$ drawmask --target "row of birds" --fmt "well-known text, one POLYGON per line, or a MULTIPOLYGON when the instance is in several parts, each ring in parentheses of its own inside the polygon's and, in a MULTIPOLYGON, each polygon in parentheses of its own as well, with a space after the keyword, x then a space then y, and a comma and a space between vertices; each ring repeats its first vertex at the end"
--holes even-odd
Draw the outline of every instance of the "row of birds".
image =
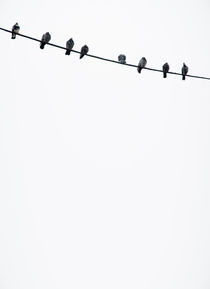
MULTIPOLYGON (((45 45, 51 40, 51 36, 49 32, 45 32, 47 33, 43 34, 41 40, 40 45, 40 49, 44 49, 45 45)), ((66 55, 70 55, 70 53, 74 46, 74 42, 72 38, 66 42, 66 55)), ((139 62, 138 65, 137 70, 140 74, 142 70, 142 69, 146 67, 147 61, 145 57, 142 57, 139 62)), ((12 34, 11 38, 14 39, 16 38, 16 34, 19 33, 20 29, 20 27, 17 22, 12 28, 12 34)), ((80 59, 84 57, 88 53, 89 49, 87 45, 85 45, 81 48, 80 55, 80 59)), ((163 72, 163 77, 166 78, 170 68, 168 63, 166 62, 163 66, 162 68, 163 72)), ((186 64, 184 62, 182 68, 181 72, 182 74, 182 79, 185 80, 185 76, 186 76, 188 72, 188 68, 186 64)), ((124 54, 120 54, 118 57, 118 61, 122 64, 126 64, 126 57, 124 54)))

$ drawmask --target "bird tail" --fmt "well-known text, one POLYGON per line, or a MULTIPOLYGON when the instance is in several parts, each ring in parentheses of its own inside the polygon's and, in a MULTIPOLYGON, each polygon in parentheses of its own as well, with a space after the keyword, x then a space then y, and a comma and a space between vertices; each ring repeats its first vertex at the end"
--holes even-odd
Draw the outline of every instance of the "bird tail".
POLYGON ((80 59, 83 58, 84 54, 80 54, 80 59))
POLYGON ((140 67, 137 68, 138 73, 141 73, 142 68, 140 67))
POLYGON ((185 75, 182 75, 182 80, 185 80, 185 75))
POLYGON ((40 45, 40 49, 44 49, 45 44, 43 43, 45 42, 41 42, 40 45))
POLYGON ((14 33, 12 33, 11 39, 15 39, 16 38, 16 34, 14 33))
POLYGON ((167 78, 167 73, 165 71, 163 74, 163 78, 167 78))
POLYGON ((67 49, 65 55, 70 55, 70 50, 67 49))

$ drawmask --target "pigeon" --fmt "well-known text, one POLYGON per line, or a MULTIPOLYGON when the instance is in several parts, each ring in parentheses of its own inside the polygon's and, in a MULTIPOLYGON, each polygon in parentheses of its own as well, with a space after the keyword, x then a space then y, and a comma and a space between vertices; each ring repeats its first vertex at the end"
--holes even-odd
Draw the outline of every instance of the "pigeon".
POLYGON ((12 34, 11 39, 15 39, 16 38, 16 34, 19 33, 20 29, 19 25, 18 24, 17 22, 12 28, 12 34))
POLYGON ((43 34, 40 45, 40 49, 44 49, 44 46, 51 40, 51 36, 49 32, 45 32, 47 33, 43 34))
POLYGON ((80 59, 84 57, 84 55, 86 55, 88 53, 89 49, 87 45, 84 45, 81 49, 80 55, 80 59))
POLYGON ((185 76, 186 76, 188 72, 188 68, 185 63, 183 63, 182 72, 182 80, 185 80, 185 76))
POLYGON ((138 72, 141 73, 141 70, 146 66, 147 62, 146 58, 144 57, 143 56, 139 62, 137 69, 138 72))
POLYGON ((74 42, 72 38, 70 39, 66 42, 66 53, 64 54, 69 55, 70 55, 70 53, 74 45, 74 42))
POLYGON ((163 77, 166 78, 167 76, 168 71, 169 73, 169 68, 170 68, 168 63, 167 62, 163 65, 162 69, 163 67, 163 77))
POLYGON ((122 54, 121 53, 118 57, 118 61, 122 64, 126 64, 126 56, 122 54))

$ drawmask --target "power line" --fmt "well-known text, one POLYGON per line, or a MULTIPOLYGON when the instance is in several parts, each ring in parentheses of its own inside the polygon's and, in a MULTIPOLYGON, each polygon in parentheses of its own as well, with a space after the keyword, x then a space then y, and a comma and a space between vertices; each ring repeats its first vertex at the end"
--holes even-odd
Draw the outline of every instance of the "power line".
MULTIPOLYGON (((110 62, 123 65, 126 66, 137 68, 138 66, 133 64, 123 63, 121 63, 118 61, 102 57, 90 54, 86 54, 86 56, 98 59, 104 61, 110 62)), ((16 35, 41 43, 41 40, 30 36, 19 33, 16 33, 16 35)), ((210 78, 208 77, 199 76, 195 75, 191 75, 187 74, 186 77, 196 78, 201 79, 210 80, 210 78)), ((52 46, 60 49, 67 50, 67 48, 62 46, 47 42, 46 45, 52 46)), ((151 71, 163 73, 163 70, 153 68, 145 67, 143 69, 149 70, 151 71)), ((0 26, 0 30, 10 33, 12 33, 12 31, 1 27, 0 26)), ((181 73, 173 72, 169 71, 168 74, 178 75, 182 76, 182 74, 181 73)), ((80 51, 74 50, 70 50, 74 53, 80 54, 80 51)))

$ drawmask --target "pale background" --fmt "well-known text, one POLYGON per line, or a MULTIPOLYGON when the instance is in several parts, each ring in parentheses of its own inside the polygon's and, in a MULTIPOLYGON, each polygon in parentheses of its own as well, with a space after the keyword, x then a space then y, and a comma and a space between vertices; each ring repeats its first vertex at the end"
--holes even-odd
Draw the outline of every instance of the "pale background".
MULTIPOLYGON (((0 31, 0 93, 0 289, 67 289, 118 289, 210 289, 210 156, 209 152, 210 140, 210 81, 187 78, 185 82, 178 76, 169 75, 167 79, 163 79, 162 74, 143 70, 140 76, 135 69, 86 57, 80 61, 77 53, 65 57, 65 51, 47 46, 43 50, 39 50, 39 43, 18 37, 12 41, 10 34, 0 31)), ((1 0, 0 9, 0 26, 9 29, 17 22, 21 25, 21 33, 39 38, 48 30, 52 36, 51 42, 62 45, 72 36, 78 51, 84 43, 90 47, 90 53, 115 59, 121 53, 126 54, 128 63, 137 64, 142 55, 147 58, 149 67, 161 68, 167 60, 172 71, 180 72, 184 60, 189 67, 189 73, 210 77, 210 4, 208 0, 179 0, 83 1, 21 0, 17 1, 1 0)))

